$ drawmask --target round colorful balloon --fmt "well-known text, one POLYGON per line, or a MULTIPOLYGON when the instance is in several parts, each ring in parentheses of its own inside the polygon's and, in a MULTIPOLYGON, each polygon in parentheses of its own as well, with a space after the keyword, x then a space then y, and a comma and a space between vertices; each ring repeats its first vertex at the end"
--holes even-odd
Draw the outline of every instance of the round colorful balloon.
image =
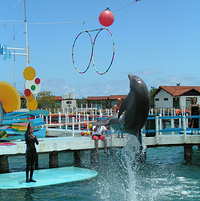
POLYGON ((31 95, 32 94, 30 89, 25 89, 24 92, 24 94, 26 97, 31 95))
POLYGON ((36 74, 36 72, 34 68, 30 66, 28 67, 26 67, 23 72, 24 79, 27 80, 33 80, 35 78, 36 74))
POLYGON ((41 85, 40 84, 36 84, 36 81, 34 81, 38 78, 34 78, 33 80, 26 80, 25 84, 25 88, 30 90, 33 95, 34 93, 34 95, 40 92, 40 89, 41 85))
POLYGON ((35 98, 31 100, 29 100, 31 101, 27 100, 27 108, 30 110, 36 110, 38 106, 38 104, 35 98))
POLYGON ((114 16, 110 9, 108 8, 106 9, 100 13, 99 18, 99 20, 100 24, 107 27, 113 24, 114 20, 114 16))
POLYGON ((35 78, 35 82, 36 84, 40 84, 41 80, 40 82, 40 78, 35 78))
POLYGON ((3 108, 5 112, 12 112, 16 110, 19 110, 21 105, 20 95, 17 90, 17 89, 13 87, 13 86, 6 82, 0 82, 0 103, 1 103, 3 108))
POLYGON ((26 96, 26 100, 30 102, 31 101, 36 98, 32 95, 34 94, 29 95, 31 96, 26 96))

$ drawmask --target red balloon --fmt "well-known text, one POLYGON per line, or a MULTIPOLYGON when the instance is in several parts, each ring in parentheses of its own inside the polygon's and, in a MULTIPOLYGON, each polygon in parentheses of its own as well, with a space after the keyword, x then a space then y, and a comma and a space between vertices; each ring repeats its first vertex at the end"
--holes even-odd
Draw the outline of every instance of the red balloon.
POLYGON ((26 96, 30 96, 32 94, 30 89, 25 89, 24 92, 25 97, 26 96))
POLYGON ((105 141, 105 137, 106 136, 103 135, 99 136, 99 139, 103 141, 104 139, 105 141))
POLYGON ((36 78, 35 81, 36 84, 40 84, 40 78, 36 78))
POLYGON ((98 136, 92 136, 93 141, 94 140, 98 140, 99 139, 98 136))
POLYGON ((106 8, 108 9, 106 9, 100 13, 99 18, 99 20, 100 24, 107 27, 113 24, 114 20, 114 17, 110 9, 106 8))

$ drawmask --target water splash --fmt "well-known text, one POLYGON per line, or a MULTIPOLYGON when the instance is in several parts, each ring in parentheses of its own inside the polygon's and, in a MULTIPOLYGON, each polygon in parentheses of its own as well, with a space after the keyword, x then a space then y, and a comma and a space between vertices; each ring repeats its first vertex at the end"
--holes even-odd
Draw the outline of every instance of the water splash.
POLYGON ((137 179, 136 173, 138 168, 137 160, 136 162, 136 156, 139 150, 140 145, 136 137, 130 134, 127 145, 123 149, 119 151, 113 150, 110 157, 105 160, 101 161, 100 171, 102 173, 98 181, 98 188, 97 193, 102 201, 112 201, 116 200, 123 201, 138 201, 138 196, 137 179))

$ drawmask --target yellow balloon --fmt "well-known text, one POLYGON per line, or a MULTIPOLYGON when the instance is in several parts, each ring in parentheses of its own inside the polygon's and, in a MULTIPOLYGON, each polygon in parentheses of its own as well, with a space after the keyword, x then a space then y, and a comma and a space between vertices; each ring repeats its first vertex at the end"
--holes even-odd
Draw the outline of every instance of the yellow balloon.
POLYGON ((36 74, 36 72, 34 68, 30 66, 28 67, 26 67, 23 72, 23 75, 26 80, 33 80, 35 78, 36 74))
POLYGON ((27 98, 27 108, 30 110, 36 110, 38 106, 38 104, 36 100, 37 99, 31 99, 30 102, 27 98))
POLYGON ((16 110, 19 110, 21 106, 21 101, 20 96, 18 92, 13 86, 6 82, 0 82, 0 103, 1 103, 3 108, 5 112, 12 112, 16 110))
POLYGON ((31 101, 34 99, 35 99, 33 95, 31 94, 30 96, 26 96, 26 100, 30 102, 31 101))

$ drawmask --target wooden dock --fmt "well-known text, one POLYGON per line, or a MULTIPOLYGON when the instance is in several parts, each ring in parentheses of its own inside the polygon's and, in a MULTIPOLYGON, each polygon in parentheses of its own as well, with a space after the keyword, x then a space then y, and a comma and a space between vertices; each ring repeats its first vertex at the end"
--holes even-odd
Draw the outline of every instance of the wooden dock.
POLYGON ((148 120, 153 121, 154 127, 153 129, 143 129, 142 140, 143 149, 145 150, 148 148, 154 147, 169 146, 183 146, 184 148, 184 158, 187 163, 190 163, 192 160, 192 150, 193 146, 200 146, 200 128, 190 128, 189 123, 192 119, 200 119, 200 115, 192 116, 187 115, 171 116, 167 116, 157 115, 159 116, 149 117, 148 120), (163 123, 167 121, 169 123, 168 127, 163 123))
MULTIPOLYGON (((74 163, 77 167, 81 164, 81 160, 80 153, 82 151, 91 150, 91 155, 96 155, 95 142, 96 141, 92 140, 91 136, 71 136, 67 137, 41 138, 39 140, 39 144, 36 148, 38 153, 49 153, 49 166, 50 168, 54 168, 58 167, 58 153, 61 152, 73 152, 74 154, 74 163)), ((1 146, 0 149, 0 173, 4 173, 9 172, 9 167, 8 156, 20 155, 24 155, 26 150, 26 148, 25 141, 14 141, 15 145, 7 146, 1 146)), ((126 135, 122 138, 117 138, 119 137, 113 135, 106 138, 107 144, 107 148, 121 148, 125 146, 127 142, 127 135, 126 135)), ((99 145, 98 144, 99 149, 104 149, 104 145, 103 141, 100 140, 98 141, 99 145)))
MULTIPOLYGON (((142 129, 142 141, 143 153, 147 149, 152 147, 169 146, 184 146, 184 157, 187 162, 191 162, 192 158, 192 147, 195 145, 200 147, 200 128, 190 128, 189 123, 192 118, 196 118, 200 119, 200 116, 178 115, 179 116, 173 115, 169 116, 161 115, 149 116, 147 120, 152 122, 152 128, 149 127, 148 124, 142 129), (168 126, 164 125, 167 121, 168 126)), ((75 125, 79 124, 78 128, 80 129, 83 122, 79 121, 76 121, 73 116, 71 122, 65 119, 63 123, 59 117, 59 123, 62 123, 62 125, 56 123, 56 128, 52 129, 48 128, 52 122, 48 122, 46 125, 47 129, 47 134, 48 132, 54 136, 57 134, 57 136, 66 136, 64 137, 51 137, 38 139, 40 143, 37 147, 37 153, 49 153, 49 167, 57 167, 58 163, 58 152, 67 151, 74 152, 74 160, 76 164, 79 164, 81 159, 80 156, 80 152, 86 150, 91 150, 91 152, 95 152, 95 141, 91 139, 91 136, 80 136, 80 132, 75 129, 75 125), (71 127, 71 132, 68 128, 69 123, 71 127), (59 127, 64 126, 64 129, 59 127)), ((15 141, 16 145, 10 146, 0 146, 0 172, 9 172, 8 156, 25 154, 25 150, 26 146, 24 141, 15 141)), ((116 147, 124 147, 128 141, 127 135, 124 135, 124 138, 120 138, 115 134, 107 134, 107 148, 116 147)), ((103 149, 105 144, 101 141, 99 141, 99 149, 103 149)), ((84 120, 84 123, 88 125, 90 122, 84 120)))
MULTIPOLYGON (((200 128, 190 128, 189 123, 192 118, 196 118, 200 119, 200 116, 191 116, 186 112, 183 111, 181 114, 177 115, 175 110, 170 110, 167 114, 166 111, 161 110, 159 114, 150 113, 148 119, 146 126, 142 130, 142 142, 143 150, 146 150, 147 148, 165 146, 183 146, 185 151, 185 155, 189 155, 189 158, 185 157, 186 161, 191 161, 192 150, 192 146, 196 145, 200 147, 200 128), (149 128, 148 123, 151 120, 151 125, 149 128), (166 127, 166 123, 168 124, 166 127)), ((71 122, 67 121, 62 124, 62 128, 65 128, 67 133, 69 123, 72 130, 72 135, 76 135, 76 131, 75 127, 80 129, 83 122, 78 121, 73 116, 71 122)), ((87 116, 85 124, 87 129, 90 122, 87 116)), ((47 127, 51 127, 51 122, 48 122, 47 127)), ((61 118, 59 118, 59 122, 61 123, 61 118)), ((61 127, 60 124, 57 128, 61 127)), ((59 116, 63 116, 60 113, 59 116)), ((93 121, 96 118, 92 118, 93 121)))
MULTIPOLYGON (((66 137, 46 138, 40 138, 39 141, 39 145, 36 145, 37 152, 40 153, 46 153, 56 151, 69 151, 86 150, 90 150, 95 149, 94 140, 89 136, 82 136, 78 137, 68 136, 70 137, 66 137)), ((0 149, 0 156, 3 155, 16 155, 25 154, 26 144, 25 146, 25 141, 20 141, 18 142, 13 142, 17 145, 7 146, 1 146, 0 149)), ((111 137, 107 137, 107 144, 108 148, 111 147, 124 147, 127 142, 127 137, 121 138, 116 137, 118 136, 113 136, 111 137)), ((99 144, 99 149, 104 148, 103 142, 100 139, 99 144)))

